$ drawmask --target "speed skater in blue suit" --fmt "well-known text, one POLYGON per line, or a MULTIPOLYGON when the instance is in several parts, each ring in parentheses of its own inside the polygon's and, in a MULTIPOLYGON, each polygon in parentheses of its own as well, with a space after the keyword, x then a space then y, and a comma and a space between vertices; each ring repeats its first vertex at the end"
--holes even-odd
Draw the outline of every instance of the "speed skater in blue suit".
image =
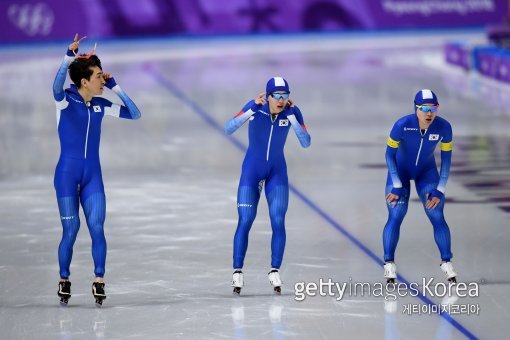
POLYGON ((446 119, 438 116, 439 110, 439 103, 436 94, 428 89, 422 89, 415 95, 414 104, 415 113, 402 117, 394 124, 387 142, 386 155, 386 160, 388 171, 386 186, 386 200, 389 216, 383 232, 384 262, 384 276, 388 282, 394 282, 397 277, 397 272, 395 262, 395 252, 400 233, 400 227, 407 212, 410 193, 410 180, 414 180, 418 195, 423 205, 426 214, 433 226, 434 238, 439 250, 441 259, 440 268, 450 282, 456 282, 456 275, 451 262, 452 257, 450 229, 444 218, 445 190, 450 171, 453 143, 452 127, 446 119), (433 150, 440 144, 441 156, 441 166, 438 172, 433 150))
POLYGON ((257 213, 257 207, 263 186, 268 204, 272 230, 271 249, 271 269, 269 273, 269 281, 277 293, 281 291, 280 287, 282 283, 279 272, 283 257, 286 239, 285 224, 285 215, 288 207, 289 191, 286 162, 284 155, 284 148, 290 126, 293 129, 302 147, 306 148, 310 146, 311 139, 306 127, 300 110, 290 98, 290 91, 288 82, 281 77, 273 77, 266 83, 266 91, 258 95, 255 99, 248 102, 241 111, 226 123, 225 132, 230 135, 249 120, 249 146, 242 165, 242 172, 237 193, 238 222, 233 244, 233 266, 234 270, 232 284, 235 293, 239 294, 244 282, 242 270, 248 246, 248 235, 257 213))
POLYGON ((94 262, 95 281, 92 287, 92 291, 99 305, 106 296, 104 290, 104 278, 107 247, 104 232, 104 226, 106 211, 106 202, 99 157, 99 149, 102 119, 106 115, 129 119, 139 119, 141 115, 138 108, 116 82, 111 74, 103 72, 100 60, 94 53, 96 48, 88 54, 78 54, 79 43, 86 37, 79 39, 77 34, 69 46, 67 52, 54 80, 53 93, 56 105, 57 125, 61 151, 59 160, 55 170, 54 183, 63 231, 62 237, 58 250, 60 277, 58 294, 65 305, 71 296, 70 267, 73 251, 73 246, 80 226, 79 211, 79 203, 82 206, 92 241, 92 255, 94 262), (114 92, 122 100, 123 105, 115 104, 100 96, 105 86, 114 92), (68 71, 73 84, 64 91, 64 85, 68 71))

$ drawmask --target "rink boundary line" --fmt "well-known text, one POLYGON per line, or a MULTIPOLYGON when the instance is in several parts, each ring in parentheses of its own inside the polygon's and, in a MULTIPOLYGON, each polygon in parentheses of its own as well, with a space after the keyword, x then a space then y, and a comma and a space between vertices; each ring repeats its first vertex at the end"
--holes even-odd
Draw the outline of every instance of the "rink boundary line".
MULTIPOLYGON (((147 67, 148 72, 158 81, 161 86, 170 92, 183 103, 188 106, 206 122, 210 127, 219 132, 231 142, 236 147, 243 152, 247 150, 246 146, 235 138, 224 133, 223 126, 214 120, 212 116, 182 92, 170 81, 150 67, 147 67)), ((308 207, 314 211, 349 240, 353 243, 369 257, 382 267, 384 266, 384 262, 372 251, 319 207, 310 199, 293 185, 289 181, 289 187, 290 191, 303 201, 308 207)), ((464 335, 471 339, 477 339, 477 337, 459 322, 446 312, 438 314, 464 335)), ((421 301, 427 305, 436 305, 434 302, 420 292, 417 296, 421 301)), ((410 282, 401 275, 397 274, 397 280, 409 286, 410 282)))

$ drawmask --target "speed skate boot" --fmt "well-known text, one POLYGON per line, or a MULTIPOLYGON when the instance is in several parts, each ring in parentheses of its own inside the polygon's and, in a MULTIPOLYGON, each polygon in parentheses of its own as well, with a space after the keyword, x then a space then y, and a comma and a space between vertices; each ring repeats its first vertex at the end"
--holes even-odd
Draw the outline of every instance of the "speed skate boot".
POLYGON ((456 277, 457 275, 458 274, 454 271, 453 266, 451 262, 447 261, 448 262, 442 262, 440 266, 441 269, 445 275, 448 281, 452 283, 457 283, 456 277))
POLYGON ((233 294, 238 295, 240 295, 241 290, 244 285, 244 282, 243 273, 240 269, 236 269, 233 274, 232 281, 232 287, 234 287, 233 292, 233 294))
POLYGON ((386 262, 384 265, 384 276, 387 280, 387 283, 394 284, 397 276, 396 269, 396 264, 393 262, 386 262))
POLYGON ((274 289, 275 294, 281 295, 281 288, 282 282, 279 274, 279 270, 275 268, 272 268, 270 272, 268 274, 269 281, 271 285, 274 289))
POLYGON ((59 284, 58 296, 60 297, 60 304, 63 305, 67 305, 68 301, 71 297, 71 282, 67 280, 63 281, 60 281, 59 284))
POLYGON ((105 283, 103 282, 93 282, 92 287, 92 293, 95 299, 95 302, 97 307, 101 307, 103 302, 106 298, 105 289, 105 283))

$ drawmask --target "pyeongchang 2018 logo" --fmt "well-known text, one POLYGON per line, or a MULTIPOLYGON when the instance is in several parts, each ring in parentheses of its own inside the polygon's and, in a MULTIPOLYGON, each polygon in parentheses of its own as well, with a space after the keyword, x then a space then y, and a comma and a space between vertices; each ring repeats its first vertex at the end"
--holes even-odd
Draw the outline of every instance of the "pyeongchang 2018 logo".
POLYGON ((7 9, 7 14, 12 24, 21 30, 29 36, 35 36, 37 35, 46 36, 51 33, 54 22, 55 16, 52 9, 46 4, 42 2, 32 4, 12 4, 7 9))

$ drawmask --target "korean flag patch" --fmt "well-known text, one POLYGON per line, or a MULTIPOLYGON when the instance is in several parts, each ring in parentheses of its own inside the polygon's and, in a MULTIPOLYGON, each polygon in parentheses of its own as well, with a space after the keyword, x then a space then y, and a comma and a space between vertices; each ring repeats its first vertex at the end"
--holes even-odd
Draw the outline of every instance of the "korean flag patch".
POLYGON ((93 106, 94 113, 95 112, 101 112, 101 107, 97 105, 95 106, 93 106))
POLYGON ((429 137, 429 141, 435 141, 439 140, 439 135, 437 134, 430 134, 429 137))
POLYGON ((282 119, 280 120, 279 121, 279 125, 280 127, 284 126, 288 126, 289 124, 289 120, 287 119, 282 119))

